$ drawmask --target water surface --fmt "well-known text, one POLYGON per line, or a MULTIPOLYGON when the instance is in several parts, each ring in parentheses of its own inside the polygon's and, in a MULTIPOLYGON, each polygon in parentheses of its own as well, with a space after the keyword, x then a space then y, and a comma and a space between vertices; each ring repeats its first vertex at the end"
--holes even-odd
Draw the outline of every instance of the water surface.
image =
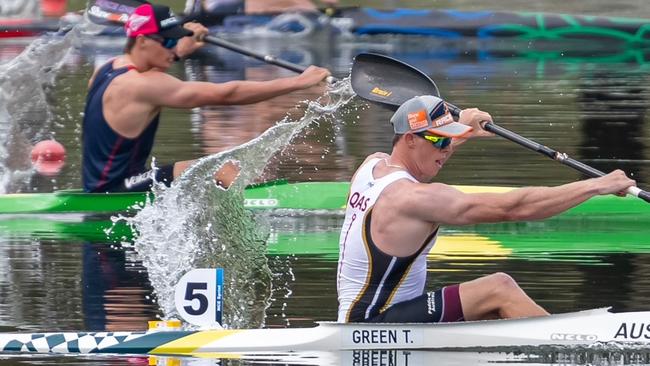
MULTIPOLYGON (((604 59, 596 53, 569 57, 533 52, 521 47, 510 53, 420 38, 380 38, 323 40, 242 39, 243 44, 300 63, 313 63, 328 67, 340 78, 348 74, 352 56, 365 50, 386 53, 410 63, 432 76, 445 96, 459 106, 476 107, 489 111, 502 126, 563 151, 602 170, 624 169, 642 185, 650 183, 647 112, 648 82, 645 60, 627 55, 642 52, 633 48, 604 59)), ((509 272, 533 298, 552 313, 607 306, 620 310, 646 310, 650 294, 649 270, 650 232, 644 219, 582 218, 444 229, 436 249, 429 256, 428 289, 468 280, 497 271, 509 272)), ((110 217, 46 216, 0 217, 0 329, 4 331, 144 329, 146 321, 161 314, 145 268, 132 249, 84 232, 87 224, 110 221, 110 217)), ((339 214, 257 215, 268 224, 267 257, 273 291, 264 326, 306 326, 336 317, 336 269, 338 233, 342 218, 339 214)), ((8 172, 23 171, 23 175, 12 175, 3 189, 9 192, 47 191, 80 187, 80 125, 86 81, 95 66, 119 52, 120 43, 107 41, 108 47, 87 44, 69 55, 44 103, 33 102, 43 114, 23 114, 2 131, 3 141, 29 141, 54 136, 67 147, 67 163, 61 175, 53 178, 35 175, 29 170, 28 143, 3 152, 2 161, 8 172)), ((347 181, 365 156, 376 151, 389 151, 391 142, 390 112, 355 100, 335 123, 316 123, 281 154, 276 155, 259 179, 285 178, 294 181, 347 181)), ((314 89, 250 106, 211 107, 192 111, 165 111, 153 156, 160 162, 191 159, 224 151, 256 137, 287 115, 300 117, 305 107, 297 102, 319 96, 323 90, 314 89)), ((525 186, 560 184, 584 178, 578 173, 497 137, 465 144, 437 179, 450 184, 525 186)), ((291 75, 288 71, 251 61, 226 51, 212 49, 200 59, 177 65, 171 72, 183 79, 221 81, 236 79, 260 80, 291 75)), ((643 355, 604 356, 598 353, 552 353, 515 359, 502 355, 417 353, 409 364, 438 362, 444 364, 500 362, 541 363, 647 363, 643 355)), ((143 359, 107 358, 15 357, 2 359, 3 364, 139 364, 143 359)), ((353 355, 325 355, 307 362, 355 364, 353 355)), ((403 353, 356 355, 366 360, 404 360, 403 353)), ((21 46, 1 44, 2 54, 18 51, 21 46)), ((444 202, 431 202, 432 209, 444 209, 444 202)))

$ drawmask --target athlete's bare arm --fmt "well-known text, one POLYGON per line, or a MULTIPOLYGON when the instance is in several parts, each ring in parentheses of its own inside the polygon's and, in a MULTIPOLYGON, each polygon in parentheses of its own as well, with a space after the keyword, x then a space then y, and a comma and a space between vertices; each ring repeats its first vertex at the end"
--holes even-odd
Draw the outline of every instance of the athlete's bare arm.
MULTIPOLYGON (((226 189, 228 189, 238 176, 241 170, 238 162, 228 160, 222 166, 215 171, 214 176, 214 181, 216 185, 226 189)), ((173 175, 174 179, 178 178, 186 169, 196 163, 196 160, 188 160, 186 161, 179 161, 174 164, 173 175)))
POLYGON ((190 82, 182 81, 170 75, 156 71, 149 71, 138 75, 134 79, 131 86, 138 95, 138 99, 155 106, 178 108, 191 108, 209 105, 238 105, 255 103, 295 91, 305 89, 318 84, 330 75, 328 70, 319 67, 311 66, 300 75, 267 81, 233 81, 219 84, 206 82, 190 82))
POLYGON ((99 69, 100 68, 96 68, 93 72, 92 76, 89 78, 87 87, 90 89, 96 77, 97 72, 99 69))
POLYGON ((450 186, 438 183, 426 184, 413 184, 408 194, 402 195, 401 202, 395 203, 400 206, 402 211, 409 216, 427 221, 441 224, 464 225, 491 222, 530 220, 544 219, 561 213, 579 204, 596 195, 617 194, 636 184, 634 180, 628 178, 623 171, 618 170, 599 178, 594 178, 554 187, 529 187, 517 189, 504 193, 488 193, 466 194, 450 186), (432 206, 432 202, 439 204, 436 209, 432 206))

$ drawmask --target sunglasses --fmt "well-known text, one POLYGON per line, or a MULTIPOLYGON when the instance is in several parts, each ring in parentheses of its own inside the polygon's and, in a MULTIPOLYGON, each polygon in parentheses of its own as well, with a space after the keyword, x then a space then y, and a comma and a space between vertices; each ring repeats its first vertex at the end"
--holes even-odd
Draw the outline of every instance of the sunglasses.
POLYGON ((178 43, 178 39, 174 38, 165 38, 161 36, 156 36, 148 35, 146 37, 155 41, 161 44, 164 48, 169 49, 173 49, 178 43))
POLYGON ((439 149, 444 149, 450 145, 452 141, 452 138, 448 137, 444 137, 432 135, 429 135, 424 132, 419 132, 414 134, 428 141, 435 147, 439 149))

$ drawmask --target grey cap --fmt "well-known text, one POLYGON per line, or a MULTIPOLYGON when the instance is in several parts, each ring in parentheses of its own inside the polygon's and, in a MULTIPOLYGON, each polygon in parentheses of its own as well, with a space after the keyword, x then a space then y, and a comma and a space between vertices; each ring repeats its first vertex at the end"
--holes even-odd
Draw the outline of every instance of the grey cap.
POLYGON ((439 136, 450 137, 460 137, 471 131, 472 127, 454 121, 453 117, 444 101, 439 97, 427 95, 412 98, 403 103, 393 115, 390 120, 391 124, 393 125, 395 134, 404 134, 408 132, 416 133, 426 131, 439 136))

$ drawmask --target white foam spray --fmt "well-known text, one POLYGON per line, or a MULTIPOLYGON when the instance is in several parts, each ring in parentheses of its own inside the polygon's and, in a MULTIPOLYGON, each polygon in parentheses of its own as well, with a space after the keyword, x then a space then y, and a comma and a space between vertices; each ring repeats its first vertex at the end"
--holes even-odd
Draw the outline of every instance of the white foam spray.
POLYGON ((0 194, 16 190, 28 183, 33 171, 30 161, 30 151, 33 144, 41 140, 52 138, 51 126, 54 116, 48 101, 48 92, 55 84, 57 76, 70 52, 79 45, 87 34, 98 31, 97 27, 85 21, 67 30, 44 35, 31 42, 18 56, 0 65, 0 194))
POLYGON ((336 112, 354 97, 348 79, 334 84, 325 96, 318 101, 309 102, 304 116, 298 121, 282 120, 254 140, 232 149, 200 159, 167 189, 160 186, 154 187, 155 201, 147 203, 133 218, 124 218, 137 232, 134 243, 139 258, 146 267, 160 307, 166 319, 177 315, 173 299, 174 286, 183 274, 194 268, 213 268, 220 267, 225 269, 225 282, 224 325, 228 327, 258 327, 262 325, 271 294, 272 275, 265 256, 268 227, 260 223, 243 205, 243 189, 260 175, 271 158, 288 146, 291 140, 311 124, 336 119, 336 112), (236 181, 227 191, 214 184, 213 173, 227 161, 234 161, 240 166, 241 171, 236 181))

